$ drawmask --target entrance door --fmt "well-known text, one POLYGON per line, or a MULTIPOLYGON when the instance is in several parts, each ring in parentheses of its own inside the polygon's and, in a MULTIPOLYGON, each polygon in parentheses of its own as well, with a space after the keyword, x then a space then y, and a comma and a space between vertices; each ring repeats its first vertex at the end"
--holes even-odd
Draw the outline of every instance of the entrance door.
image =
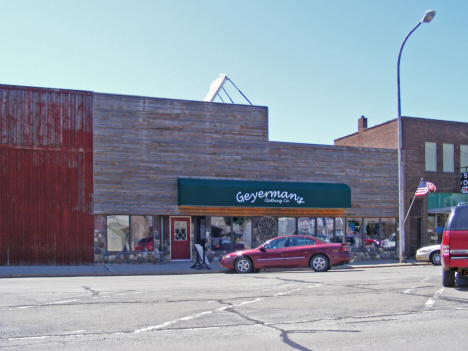
POLYGON ((190 240, 190 217, 170 217, 171 243, 171 260, 186 259, 191 259, 190 240))
POLYGON ((421 247, 421 218, 410 218, 410 255, 413 255, 417 250, 417 249, 421 247))
POLYGON ((410 211, 410 250, 409 254, 412 255, 421 247, 422 222, 422 206, 423 202, 420 200, 414 202, 412 207, 410 211))

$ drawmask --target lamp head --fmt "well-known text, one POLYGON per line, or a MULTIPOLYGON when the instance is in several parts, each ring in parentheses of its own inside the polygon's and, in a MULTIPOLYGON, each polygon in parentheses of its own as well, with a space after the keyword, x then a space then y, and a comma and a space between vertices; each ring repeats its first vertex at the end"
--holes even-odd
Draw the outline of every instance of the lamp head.
POLYGON ((427 11, 422 19, 421 19, 420 23, 429 23, 435 16, 436 12, 432 10, 428 11, 427 11))

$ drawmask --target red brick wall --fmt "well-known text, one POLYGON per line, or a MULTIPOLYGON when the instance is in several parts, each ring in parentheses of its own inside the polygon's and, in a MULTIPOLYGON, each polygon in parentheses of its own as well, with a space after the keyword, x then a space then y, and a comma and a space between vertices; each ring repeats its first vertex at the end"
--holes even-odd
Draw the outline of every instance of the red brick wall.
POLYGON ((377 148, 398 149, 398 125, 397 120, 393 120, 370 128, 364 129, 356 133, 335 140, 333 145, 342 146, 355 146, 377 148))
POLYGON ((403 148, 406 154, 405 159, 406 166, 405 179, 407 192, 414 192, 421 178, 433 182, 437 187, 437 192, 448 193, 455 193, 460 192, 459 181, 458 176, 460 164, 460 145, 468 145, 468 123, 434 120, 419 118, 407 118, 403 117, 403 148), (433 142, 437 143, 437 172, 425 172, 425 142, 433 142), (443 143, 454 144, 454 157, 455 173, 447 173, 443 172, 443 143))

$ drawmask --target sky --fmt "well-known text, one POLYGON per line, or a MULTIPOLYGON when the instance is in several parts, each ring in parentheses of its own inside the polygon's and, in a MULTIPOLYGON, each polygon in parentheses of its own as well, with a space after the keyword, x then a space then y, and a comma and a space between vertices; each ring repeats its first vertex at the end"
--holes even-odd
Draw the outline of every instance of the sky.
MULTIPOLYGON (((269 140, 300 143, 333 145, 334 140, 357 131, 359 117, 366 116, 369 128, 398 117, 397 79, 397 63, 399 50, 406 36, 419 22, 427 10, 436 10, 436 15, 432 22, 421 24, 405 44, 400 63, 402 116, 468 122, 468 21, 464 21, 468 8, 467 0, 385 0, 186 0, 0 0, 0 84, 82 90, 107 93, 199 101, 203 101, 211 84, 219 74, 226 74, 253 105, 269 107, 269 140)), ((228 81, 224 88, 236 104, 249 104, 228 81)), ((231 103, 228 97, 222 93, 225 103, 231 103)))

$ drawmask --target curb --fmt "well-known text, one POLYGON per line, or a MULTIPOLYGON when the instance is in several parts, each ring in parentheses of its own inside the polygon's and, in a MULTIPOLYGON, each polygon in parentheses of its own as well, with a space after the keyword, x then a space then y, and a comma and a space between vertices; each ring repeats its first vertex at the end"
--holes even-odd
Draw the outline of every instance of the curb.
POLYGON ((337 269, 349 269, 370 268, 391 267, 413 266, 430 265, 432 264, 429 262, 417 262, 413 263, 390 263, 384 264, 356 265, 345 266, 339 267, 334 267, 337 269))
MULTIPOLYGON (((166 271, 137 271, 133 272, 129 271, 123 272, 116 272, 106 267, 105 268, 109 270, 105 272, 78 272, 74 273, 70 272, 56 273, 58 272, 40 273, 32 273, 28 272, 22 273, 0 273, 0 279, 11 278, 23 278, 46 277, 93 277, 97 276, 101 277, 118 276, 136 276, 173 275, 187 275, 200 274, 223 273, 231 273, 230 270, 222 268, 216 268, 209 270, 198 270, 198 269, 166 271)), ((333 267, 333 270, 353 270, 367 268, 400 267, 422 266, 427 265, 433 265, 429 262, 412 262, 410 263, 386 263, 380 264, 376 263, 372 264, 358 264, 333 267)), ((267 272, 272 272, 296 270, 311 270, 307 268, 278 269, 272 268, 262 271, 267 272)))

